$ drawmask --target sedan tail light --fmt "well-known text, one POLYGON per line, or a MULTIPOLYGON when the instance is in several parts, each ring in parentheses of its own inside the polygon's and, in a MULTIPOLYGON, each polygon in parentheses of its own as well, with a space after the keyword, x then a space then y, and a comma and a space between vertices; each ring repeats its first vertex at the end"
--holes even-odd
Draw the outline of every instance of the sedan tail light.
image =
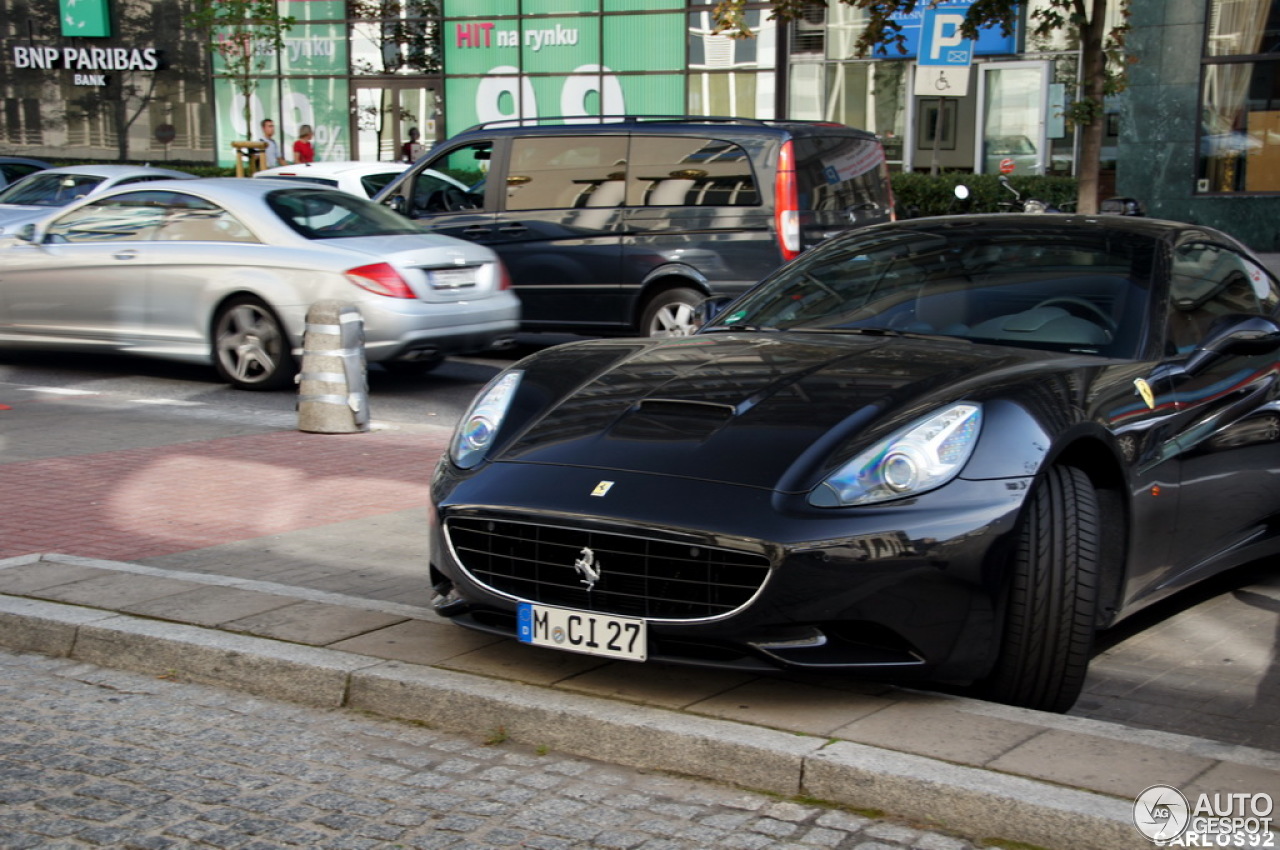
POLYGON ((513 288, 512 280, 508 270, 505 265, 501 260, 497 260, 498 284, 498 291, 507 291, 513 288))
POLYGON ((376 263, 347 270, 344 274, 350 282, 370 292, 388 297, 412 299, 417 297, 409 285, 394 267, 387 263, 376 263))

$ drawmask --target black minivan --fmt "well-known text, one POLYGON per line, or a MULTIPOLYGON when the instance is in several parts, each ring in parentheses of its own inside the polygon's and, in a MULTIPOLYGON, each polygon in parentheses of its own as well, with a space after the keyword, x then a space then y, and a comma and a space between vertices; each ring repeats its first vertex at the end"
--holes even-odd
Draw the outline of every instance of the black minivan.
POLYGON ((430 228, 491 247, 503 258, 522 303, 525 330, 602 334, 682 335, 691 331, 694 307, 710 295, 736 295, 811 245, 845 230, 892 219, 893 203, 884 151, 873 134, 834 123, 678 116, 620 118, 560 119, 512 120, 477 126, 438 145, 374 198, 430 228))

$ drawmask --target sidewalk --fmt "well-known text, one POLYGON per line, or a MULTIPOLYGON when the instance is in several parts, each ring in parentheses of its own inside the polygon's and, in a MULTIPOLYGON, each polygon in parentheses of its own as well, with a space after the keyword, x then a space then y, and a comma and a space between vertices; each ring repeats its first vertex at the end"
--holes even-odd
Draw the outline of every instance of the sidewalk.
POLYGON ((492 735, 623 765, 712 779, 787 796, 803 796, 886 813, 979 839, 997 837, 1052 847, 1109 849, 1141 846, 1131 822, 1131 791, 1161 780, 1188 794, 1269 790, 1280 796, 1280 756, 1229 745, 954 698, 881 687, 773 680, 657 666, 640 667, 533 648, 456 628, 420 607, 343 596, 266 582, 178 572, 92 559, 52 555, 0 561, 0 634, 8 647, 155 675, 182 678, 321 707, 344 707, 422 723, 445 731, 492 735))
MULTIPOLYGON (((1128 725, 1049 714, 866 683, 798 676, 762 677, 657 665, 640 666, 539 649, 453 627, 426 608, 424 507, 430 468, 449 436, 443 427, 406 425, 362 435, 320 436, 293 432, 293 415, 222 410, 205 417, 156 399, 132 412, 113 401, 0 387, 0 593, 0 644, 165 677, 186 678, 313 705, 351 708, 467 733, 506 735, 516 741, 646 769, 663 770, 885 812, 976 838, 999 837, 1055 848, 1150 847, 1131 824, 1134 796, 1156 782, 1175 785, 1185 793, 1280 793, 1280 752, 1143 728, 1141 715, 1128 725)), ((1275 720, 1276 703, 1259 698, 1230 706, 1241 726, 1275 720)), ((1167 665, 1147 677, 1198 676, 1216 688, 1221 671, 1178 669, 1151 647, 1150 657, 1167 665)), ((1133 682, 1115 682, 1090 697, 1121 702, 1145 681, 1135 669, 1133 682)), ((1266 633, 1257 636, 1262 657, 1274 649, 1266 633)))

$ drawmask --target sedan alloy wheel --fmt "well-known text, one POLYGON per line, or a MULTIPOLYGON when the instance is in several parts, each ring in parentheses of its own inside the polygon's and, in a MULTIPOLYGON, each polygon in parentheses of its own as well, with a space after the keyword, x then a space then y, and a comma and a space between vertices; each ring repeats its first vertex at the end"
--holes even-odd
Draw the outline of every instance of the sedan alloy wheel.
POLYGON ((240 389, 274 389, 284 386, 295 372, 294 360, 279 321, 265 304, 256 298, 239 298, 231 301, 219 311, 214 328, 215 363, 221 377, 240 389))

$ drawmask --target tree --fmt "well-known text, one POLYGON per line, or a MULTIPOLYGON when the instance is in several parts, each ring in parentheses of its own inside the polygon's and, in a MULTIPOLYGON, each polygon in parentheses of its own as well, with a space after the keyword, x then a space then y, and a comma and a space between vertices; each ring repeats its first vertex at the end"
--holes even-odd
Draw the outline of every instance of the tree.
MULTIPOLYGON (((1032 33, 1041 37, 1064 31, 1080 46, 1081 61, 1076 96, 1067 109, 1066 119, 1079 129, 1081 143, 1078 170, 1078 210, 1085 213, 1097 212, 1101 152, 1104 135, 1104 97, 1122 91, 1126 84, 1125 70, 1131 58, 1123 55, 1128 25, 1128 0, 1111 0, 1119 13, 1119 24, 1107 32, 1106 21, 1109 0, 1046 0, 1030 12, 1032 33)), ((928 0, 836 0, 864 11, 867 24, 856 44, 858 55, 865 56, 875 49, 904 45, 900 17, 932 3, 928 0)), ((974 38, 981 27, 998 26, 1007 34, 1011 33, 1020 13, 1021 0, 974 0, 967 12, 961 33, 974 38)), ((720 30, 741 38, 753 36, 745 22, 746 0, 722 0, 715 9, 720 30)), ((811 0, 771 0, 772 18, 795 19, 811 0)))
POLYGON ((208 36, 212 50, 223 60, 226 72, 231 78, 236 89, 244 98, 244 116, 247 140, 252 140, 251 111, 252 96, 259 84, 258 75, 275 67, 275 57, 284 46, 285 36, 295 23, 294 17, 281 15, 277 0, 195 0, 194 9, 188 17, 188 25, 208 36))

